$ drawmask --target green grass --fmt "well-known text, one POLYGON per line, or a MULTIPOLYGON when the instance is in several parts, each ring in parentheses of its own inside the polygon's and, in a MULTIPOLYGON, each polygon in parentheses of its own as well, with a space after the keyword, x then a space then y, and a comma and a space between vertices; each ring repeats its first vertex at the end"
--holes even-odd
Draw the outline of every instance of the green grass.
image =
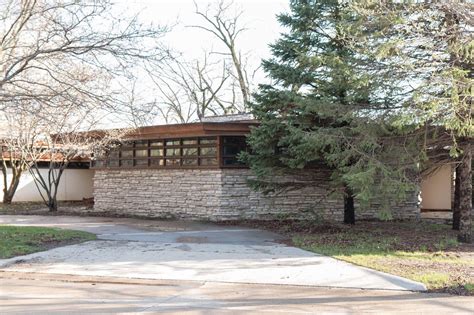
POLYGON ((56 228, 12 226, 1 225, 0 228, 0 259, 3 259, 35 252, 45 250, 49 248, 96 239, 95 235, 87 232, 72 230, 65 230, 56 228))
POLYGON ((474 294, 474 260, 471 247, 459 244, 449 226, 431 225, 426 224, 414 225, 407 225, 403 223, 392 223, 392 226, 373 223, 368 224, 360 223, 358 227, 346 227, 328 232, 316 229, 310 232, 290 232, 289 235, 295 245, 310 251, 329 256, 362 266, 397 275, 421 282, 431 291, 443 291, 458 294, 474 294))

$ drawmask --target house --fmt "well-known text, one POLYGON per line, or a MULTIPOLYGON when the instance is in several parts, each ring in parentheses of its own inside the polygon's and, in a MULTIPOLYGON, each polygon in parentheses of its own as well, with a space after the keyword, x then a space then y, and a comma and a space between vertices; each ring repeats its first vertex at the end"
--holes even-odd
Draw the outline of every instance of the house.
MULTIPOLYGON (((94 212, 98 214, 208 220, 255 219, 268 219, 278 217, 290 217, 297 218, 318 217, 341 221, 343 216, 343 197, 330 194, 332 189, 328 180, 330 172, 323 168, 300 171, 290 176, 280 177, 279 180, 300 183, 301 188, 265 195, 250 188, 247 182, 254 177, 249 169, 238 160, 237 154, 246 148, 246 136, 257 123, 248 116, 213 117, 202 122, 183 124, 151 126, 139 128, 127 136, 120 146, 110 150, 96 153, 91 160, 90 169, 68 170, 64 182, 65 192, 60 199, 78 200, 94 196, 94 212)), ((452 179, 450 166, 446 166, 426 177, 421 184, 421 206, 419 192, 414 192, 403 202, 393 205, 392 214, 395 219, 414 219, 420 217, 422 206, 432 210, 450 210, 452 179)), ((372 208, 356 211, 358 218, 375 218, 379 212, 375 203, 372 208)))

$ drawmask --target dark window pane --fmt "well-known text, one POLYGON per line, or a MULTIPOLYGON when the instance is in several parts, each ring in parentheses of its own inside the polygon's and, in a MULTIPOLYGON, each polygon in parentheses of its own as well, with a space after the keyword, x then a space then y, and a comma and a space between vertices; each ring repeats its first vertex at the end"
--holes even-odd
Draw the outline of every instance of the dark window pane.
POLYGON ((224 137, 223 138, 223 143, 226 144, 244 145, 245 145, 246 141, 246 137, 244 136, 226 136, 224 137))
POLYGON ((166 144, 167 146, 180 145, 180 140, 176 139, 172 140, 166 140, 166 144))
POLYGON ((148 146, 148 140, 137 140, 139 141, 135 141, 135 146, 138 147, 148 146))
POLYGON ((150 142, 150 146, 163 146, 163 142, 164 144, 163 140, 151 140, 150 142))
POLYGON ((135 161, 135 166, 148 166, 148 159, 138 159, 136 160, 135 161))
POLYGON ((187 166, 198 165, 198 160, 196 159, 183 159, 183 166, 187 166))
POLYGON ((198 148, 183 148, 183 156, 196 156, 198 153, 198 148))
POLYGON ((133 157, 133 151, 131 150, 127 150, 125 151, 121 151, 121 157, 124 158, 129 158, 133 157))
POLYGON ((180 159, 166 159, 166 166, 179 166, 180 164, 180 159))
POLYGON ((237 158, 232 157, 230 158, 223 158, 223 165, 244 165, 244 164, 240 162, 237 158))
POLYGON ((243 149, 243 148, 236 146, 224 146, 223 149, 223 155, 236 155, 242 151, 243 149))
POLYGON ((120 164, 122 168, 123 167, 129 167, 133 166, 133 160, 129 159, 125 160, 121 160, 120 164))
POLYGON ((135 157, 147 157, 148 155, 148 150, 144 149, 140 149, 142 150, 135 150, 135 157))
POLYGON ((200 144, 216 144, 217 141, 216 138, 200 138, 200 144))
POLYGON ((163 149, 151 149, 150 152, 150 156, 154 157, 157 156, 163 156, 163 149))
POLYGON ((219 164, 217 162, 217 158, 201 158, 200 161, 200 165, 215 165, 219 164))
POLYGON ((164 160, 162 159, 151 159, 150 161, 150 165, 153 166, 164 166, 164 160))
POLYGON ((217 148, 215 147, 203 147, 201 148, 200 149, 200 155, 204 156, 205 155, 215 156, 217 153, 217 148))
POLYGON ((109 160, 108 162, 108 166, 113 167, 119 167, 119 160, 109 160))
POLYGON ((183 139, 183 143, 181 144, 186 145, 194 145, 198 144, 198 143, 197 139, 183 139))
POLYGON ((169 148, 167 149, 166 150, 166 156, 180 156, 181 154, 180 149, 178 148, 169 148))

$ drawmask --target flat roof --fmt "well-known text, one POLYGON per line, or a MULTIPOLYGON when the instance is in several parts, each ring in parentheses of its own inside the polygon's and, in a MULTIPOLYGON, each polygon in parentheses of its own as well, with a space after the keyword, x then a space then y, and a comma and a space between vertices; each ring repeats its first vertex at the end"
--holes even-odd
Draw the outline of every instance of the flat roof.
POLYGON ((259 124, 256 122, 247 122, 202 122, 179 124, 160 125, 141 127, 133 130, 124 138, 129 139, 158 139, 162 138, 185 137, 213 136, 220 135, 246 135, 250 133, 250 128, 259 124))

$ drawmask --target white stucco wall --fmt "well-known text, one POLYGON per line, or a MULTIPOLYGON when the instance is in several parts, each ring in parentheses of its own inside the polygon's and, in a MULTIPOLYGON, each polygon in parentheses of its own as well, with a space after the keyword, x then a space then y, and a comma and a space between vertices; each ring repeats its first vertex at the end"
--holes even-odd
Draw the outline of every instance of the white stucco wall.
POLYGON ((422 200, 421 205, 422 209, 431 209, 444 210, 451 209, 452 170, 451 165, 444 165, 435 172, 423 178, 421 186, 421 196, 422 200))
MULTIPOLYGON (((87 169, 66 169, 62 176, 58 193, 58 200, 65 201, 81 200, 84 198, 91 198, 93 195, 93 177, 94 171, 87 169)), ((28 171, 22 175, 19 186, 12 201, 42 201, 41 197, 33 180, 28 171)), ((47 169, 42 170, 41 170, 43 174, 47 174, 47 169)))

